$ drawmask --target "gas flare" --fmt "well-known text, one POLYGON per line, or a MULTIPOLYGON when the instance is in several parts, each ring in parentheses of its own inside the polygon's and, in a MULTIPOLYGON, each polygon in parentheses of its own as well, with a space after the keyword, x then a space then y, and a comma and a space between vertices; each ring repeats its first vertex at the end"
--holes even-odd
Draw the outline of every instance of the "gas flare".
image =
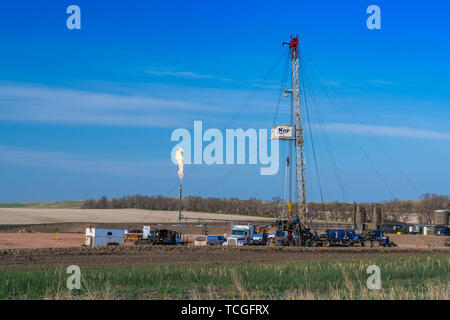
POLYGON ((184 173, 183 172, 183 165, 184 167, 183 158, 183 151, 185 151, 181 148, 177 150, 175 154, 175 160, 177 160, 179 168, 178 173, 180 180, 183 180, 184 173))

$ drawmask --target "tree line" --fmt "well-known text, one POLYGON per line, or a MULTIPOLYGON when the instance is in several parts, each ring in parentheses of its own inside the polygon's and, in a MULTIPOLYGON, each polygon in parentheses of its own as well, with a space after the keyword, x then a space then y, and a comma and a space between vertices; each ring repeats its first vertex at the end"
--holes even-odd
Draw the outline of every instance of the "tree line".
MULTIPOLYGON (((205 198, 188 196, 182 199, 182 211, 206 212, 222 214, 234 214, 269 217, 279 217, 281 213, 287 211, 287 206, 281 198, 275 197, 270 201, 259 200, 252 198, 245 200, 234 198, 223 199, 219 198, 205 198)), ((396 221, 406 222, 412 213, 417 215, 421 223, 431 223, 433 211, 437 209, 450 209, 450 200, 448 196, 427 193, 420 196, 420 200, 401 200, 395 199, 378 203, 359 203, 369 215, 372 211, 371 207, 376 206, 381 207, 384 217, 396 221)), ((134 208, 139 209, 177 211, 179 204, 178 198, 158 196, 151 196, 134 195, 110 199, 105 196, 97 200, 89 199, 84 201, 82 208, 89 209, 117 209, 134 208)), ((342 221, 352 221, 354 204, 335 201, 326 203, 316 202, 308 203, 308 210, 316 220, 342 221)), ((297 204, 293 202, 293 212, 297 211, 297 204)))

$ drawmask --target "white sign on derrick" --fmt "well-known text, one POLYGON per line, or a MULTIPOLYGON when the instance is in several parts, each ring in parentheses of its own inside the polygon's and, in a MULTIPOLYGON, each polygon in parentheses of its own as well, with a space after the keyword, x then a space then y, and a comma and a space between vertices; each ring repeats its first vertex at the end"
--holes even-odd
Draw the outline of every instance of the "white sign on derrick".
POLYGON ((271 130, 271 139, 274 140, 292 140, 293 138, 293 127, 288 125, 278 125, 280 126, 273 127, 271 130))

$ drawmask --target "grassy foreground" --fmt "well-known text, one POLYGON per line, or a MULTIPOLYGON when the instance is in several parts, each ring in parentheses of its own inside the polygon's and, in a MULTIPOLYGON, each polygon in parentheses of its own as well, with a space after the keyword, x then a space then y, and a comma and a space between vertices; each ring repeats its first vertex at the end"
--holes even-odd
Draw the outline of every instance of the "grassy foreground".
POLYGON ((336 260, 303 262, 276 264, 246 264, 226 266, 205 265, 183 266, 172 266, 152 265, 136 267, 124 266, 120 267, 82 268, 81 290, 69 290, 66 286, 68 275, 65 268, 24 270, 0 270, 0 299, 187 299, 377 299, 449 299, 449 254, 432 254, 412 257, 382 257, 364 260, 336 260), (366 282, 370 274, 366 273, 367 267, 374 264, 381 268, 382 290, 367 290, 366 282))

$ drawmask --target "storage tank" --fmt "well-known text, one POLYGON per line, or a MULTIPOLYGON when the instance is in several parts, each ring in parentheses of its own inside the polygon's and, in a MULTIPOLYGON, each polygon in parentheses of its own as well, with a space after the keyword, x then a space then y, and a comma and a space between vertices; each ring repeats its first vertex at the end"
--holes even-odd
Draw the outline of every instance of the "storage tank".
POLYGON ((435 210, 434 213, 434 224, 437 225, 448 225, 449 223, 449 218, 450 210, 435 210))
POLYGON ((383 210, 379 207, 375 207, 374 214, 374 222, 377 227, 381 226, 383 222, 382 211, 383 210))
POLYGON ((362 206, 357 206, 356 211, 356 229, 359 230, 364 230, 364 226, 366 222, 366 213, 365 208, 361 207, 362 206))
POLYGON ((371 214, 370 221, 372 222, 376 222, 376 206, 373 206, 372 204, 371 209, 371 214))

